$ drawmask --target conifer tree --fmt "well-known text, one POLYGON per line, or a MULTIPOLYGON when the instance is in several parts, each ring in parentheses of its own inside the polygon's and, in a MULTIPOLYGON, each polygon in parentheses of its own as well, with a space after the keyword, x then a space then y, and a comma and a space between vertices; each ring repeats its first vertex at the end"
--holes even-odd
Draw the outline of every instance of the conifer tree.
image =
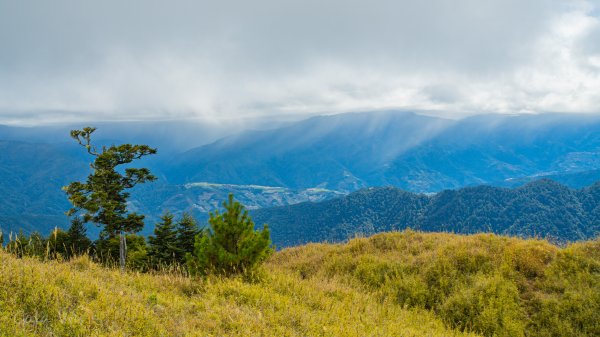
POLYGON ((210 229, 205 236, 196 235, 194 253, 187 255, 188 268, 191 274, 200 274, 215 273, 227 275, 251 271, 272 253, 270 234, 267 224, 265 224, 262 231, 255 231, 253 222, 244 206, 234 200, 233 194, 229 194, 228 202, 222 203, 225 210, 222 214, 218 211, 211 213, 209 218, 210 229))
POLYGON ((74 256, 81 255, 89 251, 91 244, 91 240, 87 237, 86 233, 86 229, 82 220, 78 217, 74 217, 68 230, 68 247, 67 254, 69 257, 74 256))
POLYGON ((177 246, 179 249, 179 253, 177 256, 177 261, 182 264, 185 262, 185 257, 187 253, 193 253, 195 240, 196 236, 203 232, 199 227, 197 222, 194 217, 187 213, 183 213, 182 217, 177 223, 177 246))
POLYGON ((182 254, 178 245, 177 234, 173 220, 173 215, 169 213, 165 213, 161 218, 162 221, 155 226, 154 232, 154 236, 150 236, 148 239, 149 247, 148 256, 151 262, 151 264, 157 267, 170 265, 177 261, 177 257, 182 254))

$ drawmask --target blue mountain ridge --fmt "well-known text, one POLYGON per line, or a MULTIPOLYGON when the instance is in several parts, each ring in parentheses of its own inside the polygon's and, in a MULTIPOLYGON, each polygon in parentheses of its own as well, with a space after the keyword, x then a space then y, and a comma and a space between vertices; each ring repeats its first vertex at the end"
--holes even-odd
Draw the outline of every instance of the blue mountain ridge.
MULTIPOLYGON (((98 144, 129 142, 159 147, 158 155, 133 165, 149 167, 159 178, 157 182, 140 187, 133 191, 130 206, 148 215, 144 233, 150 233, 158 216, 167 210, 177 213, 188 211, 203 219, 209 211, 219 208, 219 202, 231 191, 252 209, 331 199, 363 188, 377 186, 394 186, 411 192, 428 193, 474 185, 515 186, 546 177, 579 189, 600 179, 600 115, 565 114, 513 115, 483 115, 454 120, 396 111, 380 111, 315 117, 267 129, 244 131, 213 141, 215 132, 205 125, 189 124, 181 136, 169 138, 182 124, 160 125, 156 123, 99 124, 98 144), (190 148, 194 144, 201 144, 208 141, 212 143, 190 148)), ((64 212, 70 207, 61 188, 71 181, 83 179, 88 174, 90 157, 68 137, 69 126, 55 127, 19 128, 3 126, 0 130, 0 191, 4 197, 0 207, 0 227, 5 232, 18 230, 48 232, 56 226, 63 227, 68 224, 64 212)))

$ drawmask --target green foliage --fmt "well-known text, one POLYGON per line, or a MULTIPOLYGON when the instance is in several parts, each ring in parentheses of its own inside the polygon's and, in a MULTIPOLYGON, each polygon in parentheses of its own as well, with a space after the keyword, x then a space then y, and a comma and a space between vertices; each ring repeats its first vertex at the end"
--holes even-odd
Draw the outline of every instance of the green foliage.
POLYGON ((200 229, 196 220, 193 216, 188 213, 183 213, 182 218, 177 222, 176 227, 176 232, 177 236, 176 240, 178 249, 176 252, 177 254, 177 261, 182 264, 185 263, 185 257, 187 253, 192 253, 194 250, 195 239, 198 235, 202 236, 205 235, 205 231, 200 229))
POLYGON ((70 238, 69 233, 57 228, 50 234, 50 236, 46 239, 48 252, 51 258, 58 259, 66 258, 67 259, 73 256, 73 249, 70 238))
POLYGON ((68 245, 67 256, 69 257, 82 255, 90 250, 92 245, 91 240, 87 237, 86 230, 83 221, 78 217, 72 218, 71 224, 67 232, 68 236, 68 245))
MULTIPOLYGON (((144 236, 133 234, 126 234, 127 250, 127 266, 132 269, 140 271, 145 271, 149 269, 148 260, 148 250, 144 236)), ((117 236, 112 237, 102 236, 95 242, 96 254, 96 258, 104 264, 110 266, 114 266, 118 264, 119 258, 120 238, 117 236)))
POLYGON ((182 255, 182 251, 180 247, 178 247, 178 239, 175 225, 173 222, 173 215, 169 213, 166 213, 161 217, 162 221, 156 225, 154 231, 154 236, 149 236, 148 241, 149 247, 148 252, 148 256, 151 264, 155 267, 167 266, 178 262, 177 258, 182 255))
POLYGON ((21 231, 18 235, 9 237, 9 241, 5 249, 11 253, 18 257, 35 257, 42 260, 57 259, 61 260, 70 258, 87 253, 91 253, 91 241, 87 238, 83 224, 78 218, 72 219, 72 224, 67 232, 56 227, 48 237, 43 237, 39 232, 34 232, 28 236, 21 231))
POLYGON ((27 239, 26 244, 22 246, 24 256, 33 256, 37 257, 42 258, 46 255, 46 242, 43 237, 39 232, 33 232, 27 239))
POLYGON ((93 173, 88 176, 86 182, 73 182, 63 188, 67 194, 74 207, 69 211, 69 216, 80 210, 85 211, 83 218, 84 222, 93 222, 104 226, 103 230, 111 237, 115 236, 122 232, 134 233, 139 231, 143 226, 144 216, 127 212, 127 199, 130 194, 124 191, 133 187, 137 184, 157 180, 147 168, 126 168, 123 174, 117 171, 117 167, 126 164, 148 155, 155 154, 157 150, 145 145, 137 145, 125 144, 116 146, 104 147, 99 151, 91 145, 91 136, 96 129, 87 127, 82 130, 71 130, 71 137, 86 149, 89 154, 93 155, 95 159, 91 166, 93 173))
MULTIPOLYGON (((21 232, 16 236, 11 235, 4 250, 18 257, 33 257, 43 260, 68 260, 81 255, 88 255, 104 265, 115 266, 119 260, 120 240, 118 236, 109 236, 105 232, 101 232, 100 238, 93 243, 86 235, 86 230, 80 218, 74 217, 67 232, 57 227, 47 238, 36 232, 28 236, 21 232)), ((128 257, 127 266, 138 271, 145 271, 152 269, 164 271, 171 270, 177 270, 185 264, 185 253, 193 253, 193 244, 196 237, 204 236, 204 231, 200 230, 195 219, 188 215, 184 215, 175 225, 172 214, 164 214, 162 223, 156 224, 155 235, 150 237, 148 246, 144 236, 132 234, 126 235, 128 257)))
MULTIPOLYGON (((9 252, 18 257, 23 257, 26 251, 25 248, 30 242, 29 238, 25 235, 23 231, 19 231, 19 233, 13 236, 13 234, 9 235, 9 240, 5 248, 9 252)), ((26 250, 29 251, 31 250, 26 250)))
POLYGON ((176 267, 186 264, 185 260, 186 254, 194 252, 194 245, 197 235, 201 239, 204 235, 204 231, 199 228, 196 220, 189 213, 184 213, 181 218, 175 224, 173 214, 166 213, 161 217, 162 221, 155 226, 154 235, 148 238, 148 253, 149 263, 153 268, 161 270, 170 267, 176 267))
POLYGON ((255 231, 254 224, 243 205, 233 199, 233 194, 229 194, 229 201, 222 204, 225 210, 222 214, 217 211, 211 214, 209 221, 211 229, 205 236, 197 235, 193 255, 189 254, 187 259, 190 272, 194 274, 200 274, 215 273, 227 275, 251 271, 268 257, 272 252, 269 228, 265 223, 262 231, 255 231))

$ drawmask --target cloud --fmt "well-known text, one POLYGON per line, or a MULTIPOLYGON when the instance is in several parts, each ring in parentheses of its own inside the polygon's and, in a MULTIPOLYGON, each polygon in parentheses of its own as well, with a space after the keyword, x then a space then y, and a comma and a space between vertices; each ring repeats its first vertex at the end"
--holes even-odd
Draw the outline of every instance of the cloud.
POLYGON ((27 123, 82 119, 161 119, 192 118, 215 119, 308 114, 391 108, 428 111, 449 116, 485 112, 598 112, 600 79, 600 26, 597 1, 517 0, 397 1, 317 0, 202 1, 181 0, 83 1, 0 0, 0 118, 0 122, 27 123))

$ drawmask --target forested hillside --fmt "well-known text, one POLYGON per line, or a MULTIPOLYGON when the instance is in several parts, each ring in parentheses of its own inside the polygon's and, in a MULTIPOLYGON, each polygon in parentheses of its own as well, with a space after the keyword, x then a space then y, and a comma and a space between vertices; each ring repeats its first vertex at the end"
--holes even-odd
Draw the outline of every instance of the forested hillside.
POLYGON ((595 238, 600 232, 600 183, 578 190, 569 188, 551 180, 541 180, 513 189, 487 186, 470 187, 456 190, 446 190, 433 195, 417 194, 390 187, 364 189, 341 198, 317 203, 304 203, 288 206, 257 210, 252 213, 257 224, 269 223, 274 243, 279 246, 289 246, 309 242, 330 241, 339 242, 358 235, 369 235, 379 232, 409 228, 427 231, 442 231, 460 233, 490 232, 525 237, 541 237, 560 242, 595 238))

